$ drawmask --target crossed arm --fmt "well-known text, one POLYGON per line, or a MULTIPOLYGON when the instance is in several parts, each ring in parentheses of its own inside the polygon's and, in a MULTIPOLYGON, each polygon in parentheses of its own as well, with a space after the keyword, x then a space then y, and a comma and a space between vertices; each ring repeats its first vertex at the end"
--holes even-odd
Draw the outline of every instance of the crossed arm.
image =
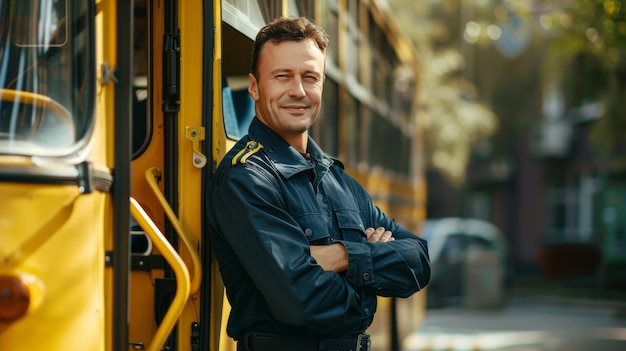
MULTIPOLYGON (((328 245, 311 245, 311 255, 316 259, 317 263, 323 267, 327 271, 332 271, 339 273, 348 269, 348 257, 346 249, 344 245, 339 243, 328 245)), ((385 230, 385 228, 380 227, 376 229, 369 227, 365 232, 368 242, 378 242, 382 243, 395 240, 390 231, 385 230)))

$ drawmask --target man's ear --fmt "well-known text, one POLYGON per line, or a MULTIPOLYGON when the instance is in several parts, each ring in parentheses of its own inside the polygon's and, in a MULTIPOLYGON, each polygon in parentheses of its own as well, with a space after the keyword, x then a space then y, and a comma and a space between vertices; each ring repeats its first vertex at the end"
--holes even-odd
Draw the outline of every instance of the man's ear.
POLYGON ((255 77, 252 73, 249 73, 249 80, 248 91, 250 96, 256 101, 259 99, 258 89, 258 85, 257 81, 255 77))

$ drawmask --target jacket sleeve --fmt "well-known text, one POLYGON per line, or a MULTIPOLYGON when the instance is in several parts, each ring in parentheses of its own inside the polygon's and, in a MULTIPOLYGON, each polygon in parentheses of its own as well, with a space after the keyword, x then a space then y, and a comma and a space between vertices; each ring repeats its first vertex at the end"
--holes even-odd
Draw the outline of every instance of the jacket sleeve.
POLYGON ((357 242, 343 241, 348 253, 349 260, 346 278, 353 286, 365 289, 368 293, 382 296, 397 297, 407 297, 425 287, 430 279, 430 265, 427 245, 426 241, 397 224, 376 206, 369 195, 354 179, 347 177, 346 181, 350 183, 353 194, 359 205, 364 222, 371 227, 383 227, 392 232, 395 240, 383 243, 357 242))
POLYGON ((214 208, 214 221, 218 227, 218 231, 228 243, 245 269, 250 278, 263 296, 274 318, 285 324, 314 328, 320 333, 342 326, 366 327, 371 319, 375 309, 375 299, 363 298, 364 293, 356 289, 343 277, 333 272, 323 270, 315 261, 310 252, 309 241, 291 215, 286 211, 279 182, 267 171, 258 167, 245 165, 233 167, 220 181, 211 200, 211 204, 220 204, 214 208))

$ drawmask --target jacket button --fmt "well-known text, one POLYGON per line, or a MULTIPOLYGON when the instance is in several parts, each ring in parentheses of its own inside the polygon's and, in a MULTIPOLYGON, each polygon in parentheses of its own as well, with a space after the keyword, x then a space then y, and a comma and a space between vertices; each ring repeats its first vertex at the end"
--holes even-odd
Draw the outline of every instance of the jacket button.
POLYGON ((313 233, 312 229, 308 228, 305 231, 305 235, 307 236, 311 236, 313 233))
POLYGON ((365 272, 362 276, 362 278, 364 281, 368 281, 370 278, 370 274, 366 272, 366 274, 365 272))

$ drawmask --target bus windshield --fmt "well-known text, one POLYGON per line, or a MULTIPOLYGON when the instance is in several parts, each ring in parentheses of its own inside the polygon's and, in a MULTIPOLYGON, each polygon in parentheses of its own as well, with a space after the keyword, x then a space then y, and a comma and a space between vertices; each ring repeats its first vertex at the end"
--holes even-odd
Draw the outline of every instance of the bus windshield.
POLYGON ((92 19, 88 14, 91 1, 77 0, 0 0, 0 154, 8 154, 34 156, 66 156, 74 153, 84 144, 92 125, 93 88, 94 82, 92 49, 88 46, 92 19))

